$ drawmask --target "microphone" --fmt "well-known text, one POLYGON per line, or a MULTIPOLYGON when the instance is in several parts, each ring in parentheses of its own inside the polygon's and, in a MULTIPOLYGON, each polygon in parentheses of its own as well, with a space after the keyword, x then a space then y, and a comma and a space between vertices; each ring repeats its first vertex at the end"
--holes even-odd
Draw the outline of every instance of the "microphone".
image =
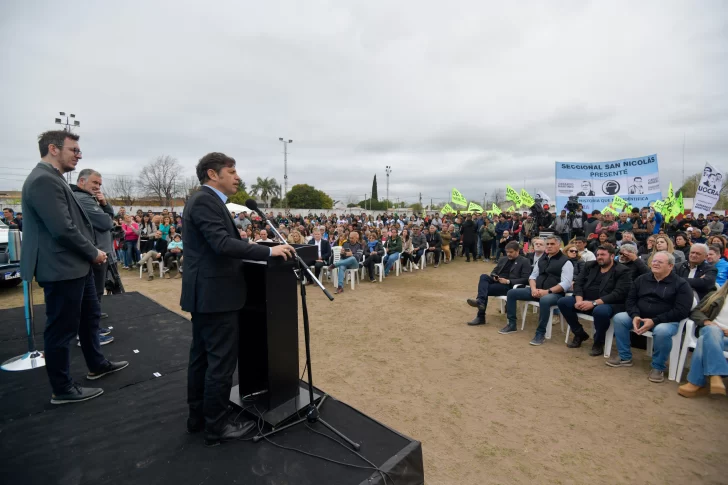
POLYGON ((267 219, 261 210, 260 210, 256 201, 252 199, 247 199, 244 205, 259 215, 264 219, 267 219))

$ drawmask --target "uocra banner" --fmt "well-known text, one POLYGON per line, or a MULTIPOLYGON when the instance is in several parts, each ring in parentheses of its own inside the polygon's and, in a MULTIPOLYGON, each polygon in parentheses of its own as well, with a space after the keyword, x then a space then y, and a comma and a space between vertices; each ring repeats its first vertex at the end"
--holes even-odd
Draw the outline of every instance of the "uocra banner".
POLYGON ((635 207, 645 207, 652 201, 662 199, 660 187, 657 154, 642 157, 595 163, 567 162, 556 162, 556 210, 557 214, 566 205, 569 196, 577 196, 585 211, 601 210, 612 202, 617 194, 635 207))
POLYGON ((706 214, 710 212, 718 201, 723 182, 723 174, 711 165, 706 162, 702 176, 697 188, 693 207, 692 211, 697 214, 702 213, 706 214))

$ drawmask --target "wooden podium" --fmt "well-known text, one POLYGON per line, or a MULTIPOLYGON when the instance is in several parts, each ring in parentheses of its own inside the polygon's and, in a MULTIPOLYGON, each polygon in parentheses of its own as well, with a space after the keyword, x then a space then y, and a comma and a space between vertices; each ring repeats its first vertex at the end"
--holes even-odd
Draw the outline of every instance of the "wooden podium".
MULTIPOLYGON (((306 407, 309 402, 308 388, 301 385, 299 369, 297 261, 271 257, 267 262, 245 261, 244 267, 247 289, 246 303, 242 312, 239 336, 238 380, 240 384, 232 388, 230 399, 232 403, 242 408, 254 405, 273 429, 306 407)), ((316 245, 295 245, 298 254, 307 264, 311 264, 317 257, 316 245)), ((314 401, 322 396, 315 392, 314 401)))

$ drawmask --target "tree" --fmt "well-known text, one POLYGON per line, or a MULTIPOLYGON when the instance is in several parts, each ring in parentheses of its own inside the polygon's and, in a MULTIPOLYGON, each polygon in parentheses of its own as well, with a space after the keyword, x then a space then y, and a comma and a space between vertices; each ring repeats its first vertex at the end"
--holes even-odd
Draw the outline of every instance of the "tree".
POLYGON ((418 203, 411 204, 409 207, 412 211, 418 214, 421 214, 423 210, 423 207, 421 203, 417 202, 418 203))
POLYGON ((249 194, 246 191, 243 186, 245 184, 241 184, 236 193, 228 198, 228 202, 237 204, 241 205, 245 205, 246 201, 251 198, 249 194))
POLYGON ((111 199, 119 199, 124 205, 133 206, 137 199, 137 184, 131 176, 121 176, 107 179, 109 183, 104 185, 106 188, 111 199))
POLYGON ((317 208, 329 209, 333 208, 333 200, 326 194, 323 191, 317 190, 312 186, 305 184, 297 184, 291 188, 286 197, 289 207, 294 208, 317 208))
POLYGON ((200 186, 199 179, 195 176, 190 176, 181 180, 180 184, 178 188, 179 195, 186 201, 197 191, 199 190, 200 186))
POLYGON ((373 180, 371 196, 371 199, 376 202, 378 200, 377 183, 376 175, 375 173, 373 180))
POLYGON ((158 198, 160 206, 170 206, 174 197, 181 186, 181 175, 182 169, 177 159, 163 154, 143 167, 139 175, 139 185, 146 195, 158 198))
POLYGON ((251 186, 251 191, 253 195, 261 198, 266 206, 268 206, 267 202, 272 197, 281 197, 281 187, 277 182, 275 178, 263 178, 257 177, 256 183, 251 186))

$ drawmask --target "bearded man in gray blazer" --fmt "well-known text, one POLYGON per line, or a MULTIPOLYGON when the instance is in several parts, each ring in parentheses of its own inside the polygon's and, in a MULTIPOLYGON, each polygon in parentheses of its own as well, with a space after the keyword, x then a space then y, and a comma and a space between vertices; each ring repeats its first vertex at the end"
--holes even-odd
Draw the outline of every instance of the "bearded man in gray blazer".
POLYGON ((22 203, 24 215, 24 243, 21 255, 21 272, 23 280, 30 281, 35 277, 44 291, 47 317, 44 339, 46 368, 52 389, 51 404, 62 404, 83 401, 94 398, 103 393, 101 388, 85 388, 74 382, 70 375, 70 343, 78 336, 89 372, 85 379, 94 380, 127 367, 128 362, 110 362, 101 353, 99 341, 100 308, 95 286, 92 265, 106 262, 106 253, 96 248, 95 234, 91 221, 64 180, 63 174, 74 170, 82 154, 78 144, 79 136, 67 131, 56 130, 43 133, 39 138, 41 161, 31 172, 22 187, 22 203))

